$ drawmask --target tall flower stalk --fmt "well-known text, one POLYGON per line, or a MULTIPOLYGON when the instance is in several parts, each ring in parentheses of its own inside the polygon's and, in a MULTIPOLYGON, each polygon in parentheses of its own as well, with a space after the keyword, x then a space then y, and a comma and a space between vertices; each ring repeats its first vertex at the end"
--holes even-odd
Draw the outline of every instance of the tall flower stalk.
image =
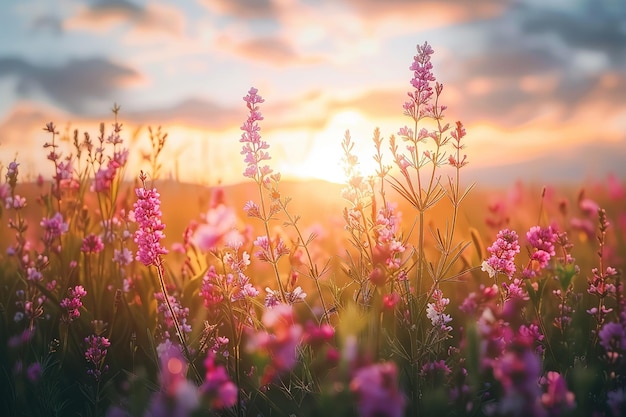
POLYGON ((258 218, 263 222, 265 230, 265 236, 258 237, 255 242, 262 250, 258 253, 262 260, 271 264, 278 286, 281 302, 290 303, 300 300, 295 289, 289 292, 281 278, 278 266, 279 259, 290 252, 279 236, 275 241, 270 234, 269 224, 275 214, 282 212, 286 217, 285 225, 293 227, 297 235, 295 246, 304 250, 308 264, 308 270, 306 274, 314 281, 322 305, 323 313, 322 317, 330 324, 328 312, 319 280, 328 271, 328 263, 320 270, 313 260, 308 245, 314 238, 314 234, 305 239, 298 224, 299 216, 295 216, 288 210, 289 198, 282 197, 279 189, 280 173, 275 173, 265 162, 272 158, 268 153, 269 144, 261 139, 259 121, 264 120, 258 105, 265 101, 258 93, 257 88, 250 88, 248 94, 243 98, 249 111, 249 116, 241 127, 243 132, 240 141, 243 145, 241 153, 244 157, 244 161, 247 165, 243 175, 254 180, 258 187, 260 199, 260 206, 250 200, 244 208, 248 216, 258 218), (266 193, 270 200, 267 206, 265 198, 266 193))
POLYGON ((163 231, 165 227, 161 220, 162 214, 160 207, 160 196, 156 188, 148 189, 145 183, 147 177, 142 171, 139 178, 143 186, 135 189, 138 200, 134 203, 134 210, 135 220, 139 226, 135 234, 134 240, 138 247, 136 259, 148 267, 155 266, 157 270, 158 279, 163 298, 169 312, 184 355, 194 373, 197 380, 201 382, 201 376, 196 367, 190 354, 182 327, 175 310, 171 303, 165 282, 162 256, 169 252, 162 246, 161 241, 165 236, 163 231))

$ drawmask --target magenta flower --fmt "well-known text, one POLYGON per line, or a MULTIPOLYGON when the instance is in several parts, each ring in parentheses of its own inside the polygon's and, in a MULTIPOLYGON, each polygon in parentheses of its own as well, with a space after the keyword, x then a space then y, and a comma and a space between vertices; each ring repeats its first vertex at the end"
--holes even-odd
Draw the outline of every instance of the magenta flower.
POLYGON ((217 306, 224 298, 221 288, 221 282, 223 281, 223 277, 217 273, 215 268, 212 264, 208 269, 202 281, 199 293, 200 297, 202 297, 205 307, 217 306))
MULTIPOLYGON (((408 93, 410 100, 404 103, 404 109, 406 114, 416 119, 419 117, 418 110, 421 105, 428 105, 433 93, 431 83, 436 81, 432 72, 433 64, 430 62, 431 56, 434 52, 431 46, 426 42, 422 45, 417 45, 417 55, 414 56, 414 61, 409 69, 414 73, 411 84, 415 91, 408 93)), ((408 127, 403 132, 401 131, 400 136, 404 133, 408 133, 408 127)))
POLYGON ((262 378, 262 386, 272 381, 275 377, 281 373, 290 371, 296 365, 298 357, 298 353, 297 349, 301 342, 303 337, 303 330, 302 326, 294 321, 294 316, 292 306, 287 304, 279 304, 265 311, 262 318, 262 322, 265 327, 265 331, 259 331, 251 335, 247 348, 248 351, 267 356, 272 360, 266 368, 262 378))
POLYGON ((94 182, 92 186, 92 191, 99 192, 108 192, 111 188, 119 169, 126 164, 128 157, 128 149, 123 149, 114 152, 113 158, 108 161, 106 167, 103 165, 99 168, 95 175, 94 182))
POLYGON ((559 237, 558 233, 550 226, 543 228, 539 226, 533 226, 526 234, 527 240, 534 250, 535 251, 531 253, 529 265, 522 271, 525 278, 532 278, 536 276, 545 268, 546 268, 550 260, 555 254, 555 243, 559 237))
POLYGON ((452 327, 447 325, 452 319, 449 314, 444 314, 445 309, 451 300, 448 298, 444 298, 441 289, 435 289, 432 295, 433 303, 428 303, 426 312, 428 317, 431 321, 432 326, 437 330, 445 333, 451 331, 452 327))
POLYGON ((237 403, 238 393, 238 388, 230 379, 224 366, 215 363, 215 354, 210 350, 204 362, 206 370, 205 380, 199 389, 202 394, 208 397, 211 409, 219 410, 232 407, 237 403))
POLYGON ((198 225, 192 238, 192 242, 202 251, 216 250, 220 243, 231 244, 241 244, 244 238, 237 229, 237 217, 234 210, 222 204, 210 209, 205 216, 205 222, 198 225))
POLYGON ((61 237, 61 235, 67 232, 69 228, 68 224, 64 220, 62 214, 57 212, 56 214, 49 218, 43 218, 40 223, 40 225, 44 231, 44 242, 48 245, 52 243, 56 239, 61 237))
POLYGON ((114 249, 114 254, 112 260, 114 262, 118 264, 122 267, 128 265, 132 262, 133 257, 132 256, 132 252, 127 248, 123 248, 122 250, 114 249))
POLYGON ((79 309, 83 306, 81 299, 87 295, 87 293, 83 286, 78 285, 73 288, 68 288, 68 297, 64 298, 60 303, 60 307, 65 310, 62 317, 63 322, 68 324, 79 317, 80 317, 80 313, 79 309))
MULTIPOLYGON (((159 327, 162 333, 163 340, 170 339, 170 331, 173 331, 176 336, 176 331, 174 319, 162 292, 158 292, 153 295, 158 302, 157 311, 159 314, 159 327)), ((190 333, 192 329, 191 326, 187 322, 187 318, 189 315, 189 308, 183 307, 174 295, 169 295, 168 300, 176 319, 180 326, 180 330, 184 333, 190 333)))
POLYGON ((43 370, 40 362, 35 362, 28 366, 26 370, 26 376, 29 381, 34 384, 38 382, 43 374, 43 370))
POLYGON ((104 337, 95 335, 91 335, 83 339, 87 345, 87 348, 84 355, 89 367, 87 374, 92 376, 97 381, 99 381, 103 373, 108 370, 108 366, 103 367, 103 363, 107 354, 107 348, 110 347, 110 341, 104 337))
POLYGON ((87 254, 95 254, 100 252, 104 249, 104 245, 100 236, 94 234, 90 234, 84 238, 81 247, 81 251, 87 254))
POLYGON ((626 353, 626 330, 622 324, 615 322, 608 322, 602 326, 602 327, 598 334, 600 344, 605 350, 609 357, 617 357, 626 353))
POLYGON ((575 401, 575 397, 573 393, 567 389, 567 385, 565 380, 562 375, 557 372, 551 371, 540 381, 546 388, 546 392, 542 395, 541 400, 543 405, 548 411, 550 416, 559 416, 572 409, 576 406, 575 401))
POLYGON ((541 370, 541 359, 531 350, 533 341, 524 336, 517 336, 509 343, 501 357, 493 362, 493 376, 502 384, 503 395, 499 402, 495 404, 497 415, 524 416, 534 416, 539 417, 547 415, 540 402, 541 392, 538 382, 541 370))
POLYGON ((518 237, 516 232, 508 229, 504 229, 497 234, 497 238, 493 245, 487 249, 491 255, 487 260, 482 263, 482 270, 488 272, 490 277, 494 277, 498 273, 502 273, 511 278, 516 269, 514 261, 515 255, 520 252, 520 247, 518 241, 518 237))
POLYGON ((377 241, 374 253, 375 256, 374 263, 386 264, 387 267, 393 270, 398 269, 401 265, 401 255, 406 249, 397 235, 401 218, 401 213, 396 210, 389 202, 385 207, 379 209, 377 214, 376 221, 374 225, 374 233, 377 241))
POLYGON ((145 188, 138 188, 135 190, 138 199, 134 204, 134 215, 139 227, 134 236, 134 242, 138 244, 138 249, 136 259, 147 266, 160 264, 160 256, 168 253, 167 250, 162 246, 160 242, 165 236, 163 232, 165 225, 161 223, 160 195, 155 188, 150 190, 145 188))
POLYGON ((257 183, 263 181, 265 177, 272 172, 268 165, 259 166, 260 162, 272 159, 266 149, 269 149, 269 144, 261 139, 260 131, 260 127, 257 122, 264 119, 259 110, 258 104, 263 103, 264 99, 259 95, 257 95, 258 90, 255 88, 250 88, 249 92, 243 99, 247 104, 249 110, 249 114, 248 118, 241 127, 243 132, 240 142, 244 144, 241 153, 244 157, 247 167, 243 174, 246 177, 254 179, 257 183))
POLYGON ((158 345, 156 348, 160 363, 160 373, 159 377, 161 390, 153 394, 145 414, 155 417, 190 417, 200 404, 198 388, 186 378, 188 366, 179 348, 168 341, 158 345))
POLYGON ((355 374, 350 383, 350 390, 356 395, 357 408, 361 417, 375 417, 379 416, 394 417, 402 417, 404 414, 405 402, 405 398, 398 388, 398 372, 395 363, 391 362, 385 362, 368 366, 358 369, 355 374))

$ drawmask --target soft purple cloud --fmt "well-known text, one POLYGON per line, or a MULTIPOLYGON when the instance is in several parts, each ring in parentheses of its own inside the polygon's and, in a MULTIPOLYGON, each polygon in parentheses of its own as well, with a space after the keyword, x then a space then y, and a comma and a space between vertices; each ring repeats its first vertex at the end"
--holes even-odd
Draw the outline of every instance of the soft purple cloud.
POLYGON ((64 64, 55 66, 42 64, 35 64, 18 57, 0 57, 0 78, 12 78, 17 80, 17 93, 23 97, 36 97, 41 94, 54 101, 64 108, 78 114, 84 114, 90 105, 105 102, 109 105, 114 93, 134 83, 141 81, 141 76, 135 69, 100 58, 77 59, 68 61, 64 64))

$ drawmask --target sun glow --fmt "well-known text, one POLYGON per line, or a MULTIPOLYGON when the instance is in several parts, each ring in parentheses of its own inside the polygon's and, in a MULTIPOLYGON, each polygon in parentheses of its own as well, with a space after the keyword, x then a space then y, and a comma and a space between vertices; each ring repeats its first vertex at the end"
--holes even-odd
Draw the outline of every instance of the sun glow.
POLYGON ((371 130, 371 123, 362 114, 355 110, 344 110, 333 116, 322 131, 315 133, 311 139, 312 145, 300 164, 292 168, 293 176, 304 179, 321 179, 336 183, 345 183, 346 179, 342 164, 343 153, 341 143, 348 129, 355 142, 354 153, 359 157, 360 167, 364 175, 372 174, 376 168, 371 157, 372 149, 371 141, 364 139, 372 135, 366 131, 371 130))

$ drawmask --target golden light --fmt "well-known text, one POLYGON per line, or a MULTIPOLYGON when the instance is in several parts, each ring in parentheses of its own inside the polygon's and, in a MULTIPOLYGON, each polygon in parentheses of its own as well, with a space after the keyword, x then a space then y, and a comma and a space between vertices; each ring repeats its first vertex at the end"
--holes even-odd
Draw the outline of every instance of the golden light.
POLYGON ((354 153, 358 156, 361 170, 364 175, 374 174, 375 164, 372 158, 373 147, 371 140, 371 123, 362 114, 355 110, 344 110, 333 116, 322 131, 313 134, 312 141, 309 151, 303 158, 302 163, 291 167, 291 174, 302 179, 320 179, 336 183, 345 183, 346 179, 341 162, 343 155, 341 143, 348 129, 355 143, 354 153))

